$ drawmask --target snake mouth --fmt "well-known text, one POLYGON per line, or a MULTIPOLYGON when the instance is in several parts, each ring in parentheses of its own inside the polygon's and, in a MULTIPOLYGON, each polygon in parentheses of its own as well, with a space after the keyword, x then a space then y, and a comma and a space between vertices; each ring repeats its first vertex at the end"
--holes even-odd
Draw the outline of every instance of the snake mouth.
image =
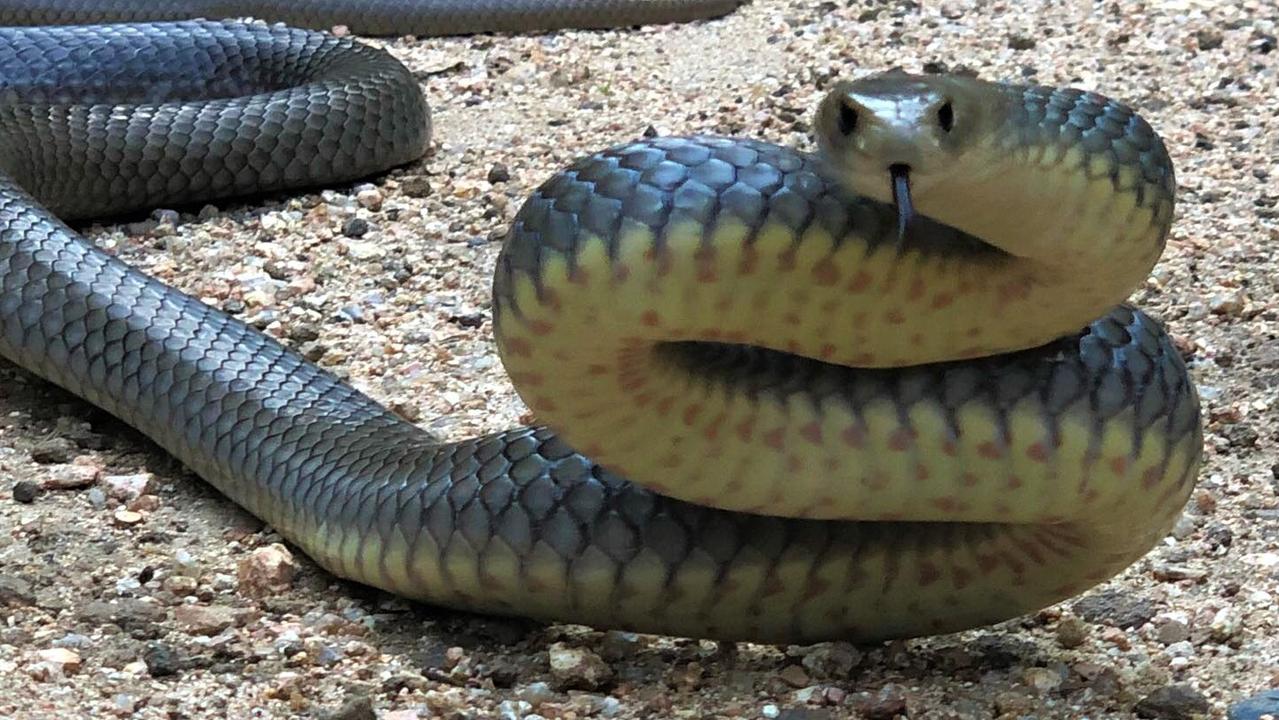
POLYGON ((897 213, 897 231, 899 244, 904 241, 911 224, 914 214, 910 185, 910 166, 902 163, 896 163, 889 166, 892 197, 897 213))

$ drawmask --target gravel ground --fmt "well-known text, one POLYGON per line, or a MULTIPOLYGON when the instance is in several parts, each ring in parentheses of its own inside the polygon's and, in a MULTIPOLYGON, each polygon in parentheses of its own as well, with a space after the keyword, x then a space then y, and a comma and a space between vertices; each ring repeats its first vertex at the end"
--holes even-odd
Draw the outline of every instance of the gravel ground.
POLYGON ((1192 364, 1205 404, 1207 461, 1195 496, 1171 537, 1122 576, 1075 600, 996 628, 874 647, 722 645, 484 618, 416 606, 330 577, 121 423, 5 363, 0 369, 0 678, 0 716, 20 718, 121 717, 156 718, 677 718, 1222 718, 1231 704, 1279 684, 1279 435, 1273 406, 1279 381, 1279 261, 1270 249, 1279 239, 1279 127, 1275 4, 1261 0, 1121 2, 898 2, 757 0, 726 20, 636 31, 386 42, 419 74, 435 109, 436 145, 426 160, 366 184, 241 204, 163 212, 131 222, 83 228, 96 242, 147 271, 280 336, 425 427, 449 439, 510 426, 523 415, 490 340, 489 284, 501 235, 526 193, 572 158, 648 132, 741 134, 806 147, 814 104, 830 79, 898 66, 1090 87, 1127 100, 1143 111, 1168 142, 1178 166, 1180 213, 1165 257, 1134 299, 1167 321, 1192 364))

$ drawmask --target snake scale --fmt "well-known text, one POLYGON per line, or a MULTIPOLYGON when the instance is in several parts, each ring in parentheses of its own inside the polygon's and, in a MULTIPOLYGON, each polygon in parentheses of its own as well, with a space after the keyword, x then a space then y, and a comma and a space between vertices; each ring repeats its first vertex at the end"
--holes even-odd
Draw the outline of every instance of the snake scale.
MULTIPOLYGON (((584 157, 551 176, 525 200, 499 253, 491 316, 500 355, 539 424, 443 444, 265 334, 100 252, 63 222, 133 210, 353 180, 420 158, 431 134, 427 105, 412 75, 386 52, 313 30, 226 20, 141 21, 130 4, 0 0, 0 197, 0 355, 125 420, 336 575, 440 606, 646 632, 759 642, 867 641, 950 632, 1013 618, 1082 592, 1133 564, 1167 532, 1194 484, 1201 456, 1200 404, 1185 365, 1158 322, 1124 301, 1161 255, 1173 216, 1174 172, 1161 138, 1130 107, 1092 92, 890 72, 835 84, 817 107, 813 154, 750 139, 704 136, 639 138, 584 157), (56 22, 135 19, 131 24, 61 27, 56 22)), ((354 31, 458 32, 577 24, 594 26, 722 14, 737 2, 440 2, 413 18, 399 18, 401 3, 363 1, 354 31), (475 8, 514 8, 512 15, 475 16, 475 8)), ((342 22, 337 16, 285 17, 265 1, 242 13, 312 25, 342 22)), ((224 13, 224 2, 192 3, 197 15, 224 13)))

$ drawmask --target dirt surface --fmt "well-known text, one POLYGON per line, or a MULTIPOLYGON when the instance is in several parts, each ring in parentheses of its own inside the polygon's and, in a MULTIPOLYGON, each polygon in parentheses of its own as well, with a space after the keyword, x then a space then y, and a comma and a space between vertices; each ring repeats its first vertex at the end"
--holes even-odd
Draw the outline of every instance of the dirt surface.
POLYGON ((1274 418, 1279 375, 1279 126, 1275 4, 1259 0, 1127 2, 882 2, 757 0, 731 17, 707 23, 616 32, 392 41, 384 44, 418 73, 435 109, 436 140, 429 158, 369 183, 260 201, 164 212, 136 222, 83 228, 97 243, 167 282, 255 323, 350 377, 357 386, 447 439, 516 425, 524 412, 497 360, 490 328, 489 285, 502 234, 527 192, 573 158, 644 134, 733 133, 809 148, 812 109, 828 81, 896 66, 1088 87, 1135 104, 1164 136, 1177 163, 1180 205, 1167 254, 1134 300, 1166 321, 1190 360, 1206 408, 1206 462, 1193 500, 1172 535, 1119 578, 1060 606, 991 629, 871 647, 726 645, 485 618, 421 607, 332 578, 298 554, 289 559, 272 534, 120 422, 4 363, 0 373, 0 716, 16 718, 540 718, 1164 718, 1223 717, 1231 704, 1279 684, 1279 431, 1274 418))

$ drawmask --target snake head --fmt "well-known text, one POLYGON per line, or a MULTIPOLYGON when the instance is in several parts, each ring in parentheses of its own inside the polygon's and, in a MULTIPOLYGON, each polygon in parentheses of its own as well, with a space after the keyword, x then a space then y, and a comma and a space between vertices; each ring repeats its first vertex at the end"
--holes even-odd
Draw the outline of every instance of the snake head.
POLYGON ((988 91, 987 83, 967 77, 936 75, 914 75, 899 71, 891 71, 852 81, 841 81, 822 100, 817 110, 816 131, 819 149, 853 191, 897 206, 903 231, 917 203, 923 211, 929 189, 946 178, 954 179, 957 162, 971 146, 990 134, 1001 93, 988 91))

